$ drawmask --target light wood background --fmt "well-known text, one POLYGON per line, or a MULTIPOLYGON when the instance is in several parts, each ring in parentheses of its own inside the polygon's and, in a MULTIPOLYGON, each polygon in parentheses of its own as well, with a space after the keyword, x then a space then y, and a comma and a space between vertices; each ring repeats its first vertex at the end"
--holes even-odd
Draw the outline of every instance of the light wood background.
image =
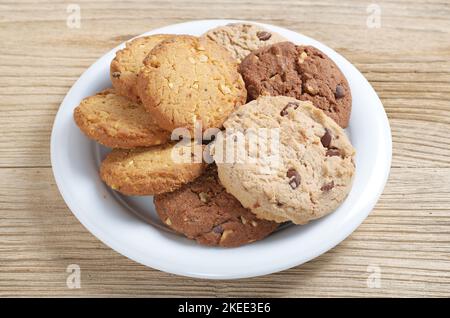
POLYGON ((0 296, 305 296, 450 296, 450 4, 445 0, 347 1, 320 0, 316 1, 237 1, 229 0, 131 1, 121 2, 109 0, 33 1, 0 0, 0 11, 0 296), (124 40, 154 28, 190 20, 228 18, 256 20, 289 28, 324 42, 342 54, 359 68, 378 92, 388 114, 393 134, 393 163, 389 181, 374 211, 354 233, 337 247, 307 264, 282 272, 263 277, 233 281, 208 281, 178 277, 141 266, 114 252, 90 234, 70 212, 58 192, 50 166, 49 139, 55 114, 65 94, 84 70, 100 56, 124 40), (81 289, 69 289, 66 285, 66 269, 69 264, 78 264, 81 268, 81 289), (68 28, 66 24, 68 3, 77 3, 81 9, 81 28, 68 28), (366 23, 368 17, 367 8, 372 1, 381 7, 381 28, 369 28, 366 23), (367 284, 371 266, 378 266, 381 271, 381 288, 369 288, 367 284))

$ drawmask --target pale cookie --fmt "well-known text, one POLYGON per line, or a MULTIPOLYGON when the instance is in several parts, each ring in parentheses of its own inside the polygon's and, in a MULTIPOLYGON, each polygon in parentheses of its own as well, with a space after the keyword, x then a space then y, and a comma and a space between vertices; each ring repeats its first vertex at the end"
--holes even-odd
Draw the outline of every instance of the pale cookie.
POLYGON ((184 127, 193 132, 196 122, 201 122, 203 131, 209 128, 220 128, 227 117, 236 107, 246 102, 246 93, 245 86, 241 77, 237 70, 237 65, 227 51, 212 41, 205 38, 200 39, 192 36, 177 36, 162 42, 153 49, 144 61, 144 65, 138 77, 138 89, 139 95, 145 107, 157 120, 159 125, 163 128, 170 131, 179 127, 184 127))
POLYGON ((225 26, 221 26, 211 30, 203 35, 207 37, 227 49, 231 54, 239 63, 249 54, 253 51, 258 49, 264 46, 273 44, 278 42, 287 41, 285 38, 275 32, 269 31, 257 25, 244 23, 233 23, 225 26))
POLYGON ((142 105, 133 102, 124 97, 117 95, 113 89, 107 89, 93 96, 85 98, 74 111, 74 119, 79 128, 90 138, 105 146, 113 148, 130 148, 163 144, 170 140, 170 133, 160 128, 152 117, 145 110, 142 105))
POLYGON ((234 247, 254 242, 262 239, 271 233, 278 227, 278 223, 259 219, 249 210, 243 207, 236 198, 226 192, 218 179, 216 165, 209 165, 204 174, 192 182, 183 186, 176 191, 155 196, 154 201, 156 210, 161 219, 166 225, 203 245, 208 245, 226 247, 234 247))
POLYGON ((118 51, 110 66, 110 76, 113 86, 120 95, 125 96, 136 102, 140 101, 136 89, 137 77, 140 69, 143 65, 143 60, 155 45, 168 38, 172 35, 152 35, 150 36, 138 37, 126 43, 126 47, 118 51))
POLYGON ((274 97, 264 96, 247 104, 231 115, 224 125, 228 133, 233 130, 246 132, 249 137, 249 131, 256 131, 260 128, 270 128, 273 138, 258 138, 253 145, 261 151, 270 147, 267 153, 271 155, 271 160, 265 160, 268 156, 255 156, 255 152, 249 152, 249 159, 236 163, 228 163, 219 156, 219 149, 228 143, 234 143, 233 147, 237 147, 236 136, 222 133, 217 136, 213 149, 220 180, 229 193, 233 195, 246 207, 261 218, 278 222, 291 221, 297 224, 303 224, 332 212, 343 202, 350 190, 355 169, 354 159, 355 151, 342 128, 321 110, 316 108, 309 102, 299 101, 293 98, 281 96, 274 97), (275 135, 278 130, 279 138, 275 135), (264 144, 263 140, 270 140, 264 144), (273 139, 276 143, 272 144, 273 139))
POLYGON ((153 195, 172 191, 200 176, 206 166, 202 161, 202 146, 197 144, 195 149, 191 144, 185 145, 175 144, 165 144, 167 145, 156 146, 148 148, 137 148, 128 150, 120 149, 114 149, 105 159, 101 164, 100 171, 101 179, 109 186, 113 189, 127 195, 153 195))

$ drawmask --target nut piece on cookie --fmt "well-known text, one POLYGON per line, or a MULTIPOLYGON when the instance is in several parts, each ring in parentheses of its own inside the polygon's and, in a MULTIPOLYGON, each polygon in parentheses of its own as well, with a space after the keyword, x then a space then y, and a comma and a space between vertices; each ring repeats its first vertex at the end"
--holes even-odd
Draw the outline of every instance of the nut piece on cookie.
POLYGON ((138 37, 126 43, 126 47, 118 51, 110 66, 110 76, 113 86, 118 94, 127 97, 133 101, 137 102, 140 100, 136 90, 136 83, 138 74, 140 69, 143 65, 143 60, 155 45, 166 39, 170 38, 173 35, 152 35, 150 36, 138 37))
POLYGON ((90 138, 105 146, 113 148, 130 148, 157 145, 167 143, 170 139, 170 133, 160 128, 151 116, 145 110, 142 105, 133 102, 124 97, 117 95, 113 89, 107 89, 93 96, 84 99, 74 111, 74 119, 80 130, 90 138))
POLYGON ((260 218, 278 222, 291 221, 297 224, 304 224, 332 212, 343 202, 350 191, 355 170, 354 158, 355 152, 343 129, 321 110, 315 107, 308 101, 300 101, 290 97, 280 96, 263 96, 241 107, 227 119, 224 125, 228 132, 218 134, 214 142, 213 155, 217 165, 219 178, 224 187, 241 202, 244 207, 248 208, 260 218), (264 138, 253 139, 254 144, 250 147, 247 139, 241 138, 242 143, 237 143, 230 131, 240 131, 245 136, 251 136, 250 132, 256 132, 269 127, 278 134, 276 140, 269 142, 264 138), (234 150, 227 153, 240 153, 239 149, 256 149, 263 152, 257 157, 249 155, 250 160, 241 155, 239 161, 224 157, 219 150, 228 147, 230 142, 234 150))
POLYGON ((161 127, 170 131, 179 127, 184 127, 193 132, 196 122, 201 122, 203 131, 209 128, 220 128, 227 117, 236 107, 245 103, 246 99, 246 90, 241 76, 238 72, 236 63, 225 49, 209 39, 190 36, 176 36, 162 42, 155 47, 146 58, 138 78, 138 93, 145 107, 156 119, 161 127))
POLYGON ((100 168, 100 175, 102 180, 113 189, 127 195, 153 195, 175 190, 184 184, 192 181, 202 174, 206 164, 202 162, 202 158, 203 146, 190 143, 186 144, 173 144, 173 143, 147 148, 137 148, 128 150, 120 149, 115 149, 111 151, 103 161, 100 168))
POLYGON ((262 95, 276 96, 281 95, 293 97, 297 99, 310 101, 318 108, 322 109, 326 114, 337 122, 343 128, 347 127, 349 122, 352 103, 351 91, 347 80, 336 64, 320 50, 310 46, 297 46, 290 42, 281 42, 257 50, 248 55, 242 62, 239 69, 244 79, 248 91, 249 99, 255 99, 262 95))
POLYGON ((265 46, 279 42, 288 41, 277 33, 267 30, 257 25, 245 23, 232 23, 224 26, 220 26, 209 31, 203 35, 207 37, 228 50, 231 54, 239 63, 251 52, 265 46))
POLYGON ((204 245, 227 247, 236 247, 262 239, 271 233, 278 227, 278 223, 259 219, 249 210, 244 208, 232 195, 228 194, 219 182, 215 165, 209 165, 204 174, 191 183, 185 185, 176 191, 155 196, 154 201, 157 212, 164 223, 174 230, 204 245))

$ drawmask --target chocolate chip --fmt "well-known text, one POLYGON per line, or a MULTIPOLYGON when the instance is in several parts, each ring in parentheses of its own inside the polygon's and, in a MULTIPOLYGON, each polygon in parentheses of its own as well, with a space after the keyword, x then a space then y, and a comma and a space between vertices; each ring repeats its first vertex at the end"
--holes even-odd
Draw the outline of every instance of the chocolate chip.
POLYGON ((266 41, 270 39, 272 35, 271 33, 264 31, 260 31, 258 32, 257 33, 257 37, 262 41, 266 41))
POLYGON ((345 96, 345 92, 344 88, 340 85, 337 85, 336 87, 335 96, 337 99, 342 98, 345 96))
POLYGON ((341 156, 341 152, 340 150, 336 148, 331 148, 333 149, 328 149, 326 152, 326 156, 341 156))
POLYGON ((289 179, 289 185, 290 185, 292 189, 296 189, 300 184, 301 180, 301 178, 299 174, 294 168, 290 168, 287 172, 287 174, 286 174, 289 179))
POLYGON ((209 140, 207 139, 202 139, 202 143, 203 145, 207 145, 213 141, 214 141, 216 136, 214 135, 212 135, 209 140))
POLYGON ((207 194, 209 193, 204 192, 200 192, 198 195, 201 202, 205 203, 209 203, 211 199, 209 195, 207 194))
POLYGON ((329 130, 330 129, 325 128, 325 134, 321 137, 321 141, 322 145, 326 148, 330 148, 329 147, 331 143, 332 138, 331 133, 329 130))
POLYGON ((224 230, 223 229, 221 225, 217 225, 219 226, 215 226, 213 229, 213 232, 218 234, 222 234, 224 230))
POLYGON ((114 72, 111 74, 113 78, 119 78, 121 75, 121 73, 119 72, 114 72))
POLYGON ((304 87, 304 90, 308 93, 312 95, 314 95, 318 94, 319 90, 318 90, 317 86, 314 86, 306 84, 304 87))
POLYGON ((299 104, 295 102, 290 102, 281 110, 280 115, 282 116, 286 116, 288 114, 288 110, 290 107, 294 108, 294 110, 298 108, 299 106, 299 104))
POLYGON ((334 181, 330 181, 332 182, 326 183, 321 187, 321 191, 330 191, 334 186, 334 181))

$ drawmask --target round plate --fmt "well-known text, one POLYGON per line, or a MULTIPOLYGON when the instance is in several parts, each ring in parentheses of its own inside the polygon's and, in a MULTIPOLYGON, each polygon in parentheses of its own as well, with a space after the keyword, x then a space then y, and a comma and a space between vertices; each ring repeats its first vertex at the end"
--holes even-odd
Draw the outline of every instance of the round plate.
MULTIPOLYGON (((303 226, 291 226, 278 231, 261 241, 237 248, 228 249, 202 246, 170 231, 159 220, 155 212, 151 197, 125 197, 111 190, 100 180, 98 173, 100 162, 108 150, 85 137, 76 126, 73 119, 73 110, 82 99, 110 86, 109 65, 117 50, 123 48, 123 44, 110 51, 88 68, 70 90, 61 105, 55 119, 51 139, 51 161, 57 185, 65 201, 73 213, 87 229, 108 246, 135 261, 150 267, 171 273, 198 278, 221 279, 243 278, 267 274, 297 266, 322 254, 342 241, 367 217, 381 194, 389 174, 392 148, 390 127, 383 106, 372 87, 358 70, 343 57, 322 43, 292 31, 263 23, 264 27, 280 34, 294 43, 312 45, 323 51, 337 64, 348 80, 352 91, 353 105, 350 123, 347 132, 357 152, 356 161, 356 172, 352 190, 343 204, 332 214, 303 226)), ((162 33, 199 35, 214 27, 240 21, 222 20, 204 20, 172 25, 143 34, 147 35, 162 33)))

